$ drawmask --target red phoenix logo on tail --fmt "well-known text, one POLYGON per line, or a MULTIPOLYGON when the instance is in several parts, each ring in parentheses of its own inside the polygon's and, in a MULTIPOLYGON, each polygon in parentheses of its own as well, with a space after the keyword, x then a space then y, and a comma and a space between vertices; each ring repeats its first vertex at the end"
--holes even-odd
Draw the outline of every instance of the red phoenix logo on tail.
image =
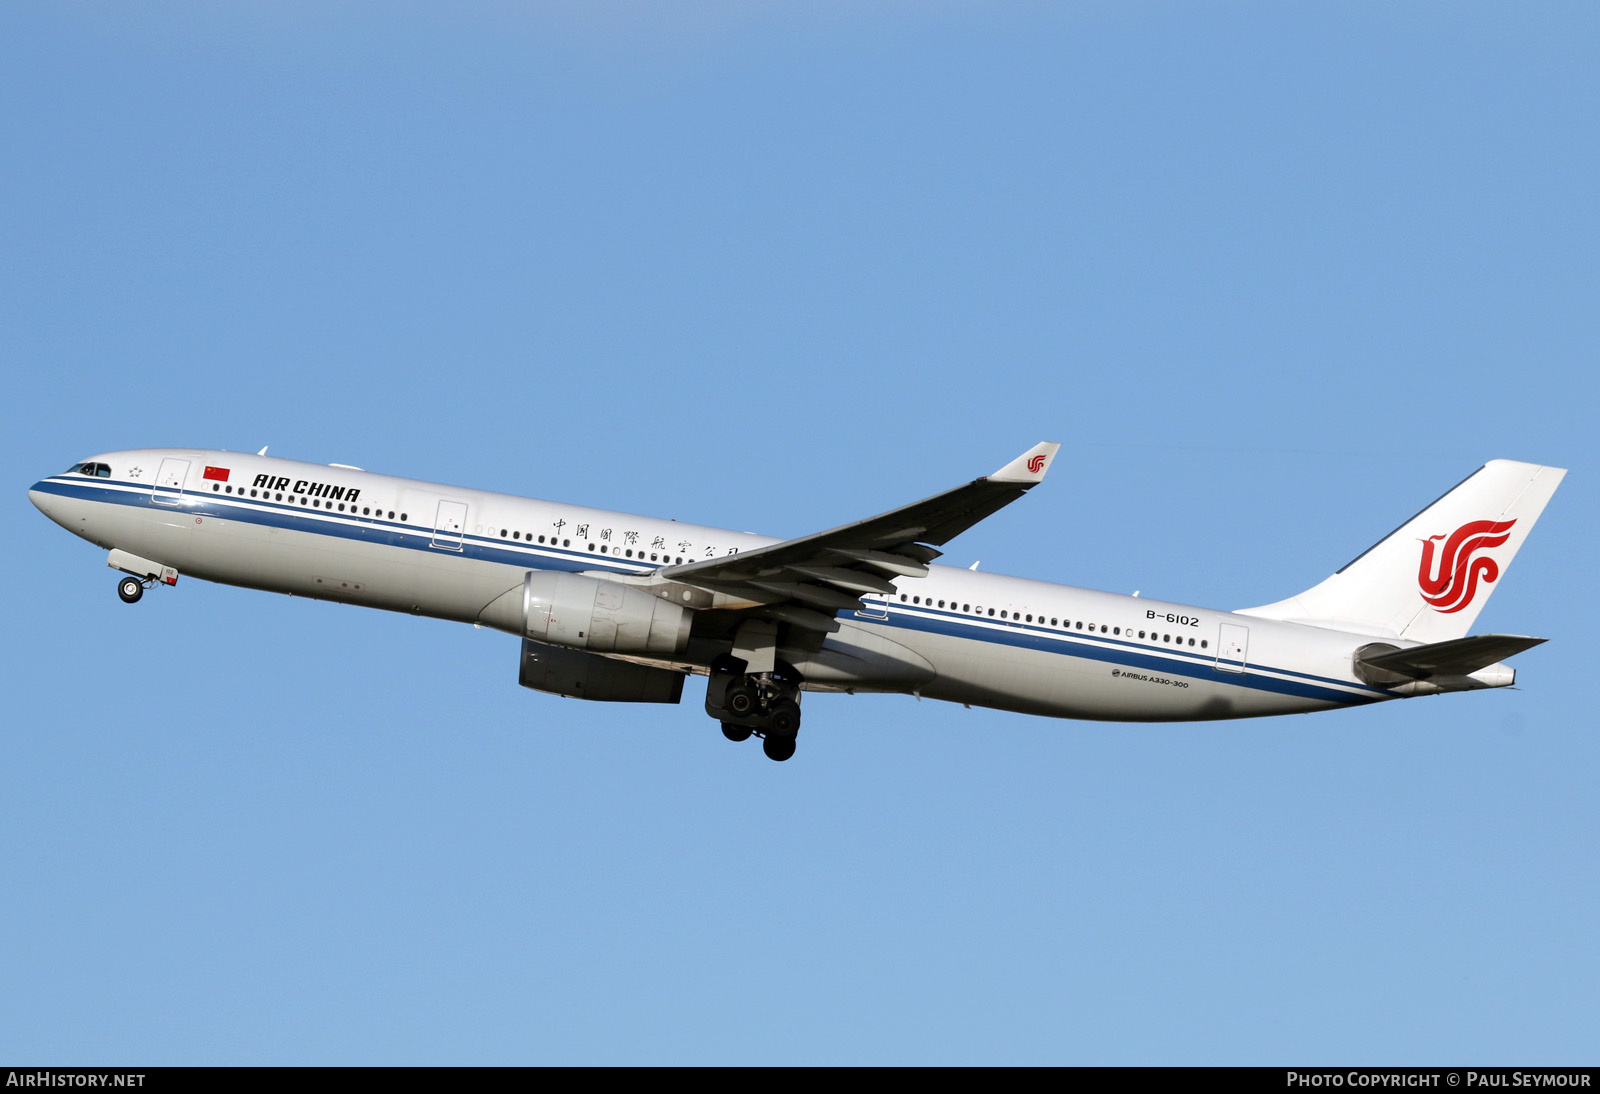
POLYGON ((1026 466, 1028 471, 1033 474, 1037 474, 1044 465, 1047 458, 1045 454, 1041 453, 1033 456, 1028 460, 1026 466))
POLYGON ((1465 523, 1447 537, 1440 535, 1423 540, 1418 580, 1423 599, 1437 611, 1447 614, 1461 611, 1474 600, 1479 580, 1491 583, 1499 577, 1499 567, 1493 559, 1477 553, 1505 544, 1515 520, 1501 522, 1481 520, 1465 523), (1435 562, 1436 543, 1441 540, 1445 542, 1435 562))

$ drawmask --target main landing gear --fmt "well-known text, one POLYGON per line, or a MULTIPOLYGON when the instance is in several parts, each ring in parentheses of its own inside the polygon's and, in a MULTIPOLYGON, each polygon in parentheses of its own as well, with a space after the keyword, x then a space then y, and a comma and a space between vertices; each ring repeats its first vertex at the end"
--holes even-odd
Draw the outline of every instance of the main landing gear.
POLYGON ((706 713, 721 722, 723 734, 731 741, 742 742, 754 735, 761 737, 765 756, 775 761, 786 761, 794 755, 800 720, 800 676, 791 666, 779 660, 771 673, 747 674, 745 661, 731 656, 724 656, 711 664, 706 701, 706 713))
POLYGON ((126 576, 118 581, 118 594, 123 602, 131 604, 137 602, 143 595, 146 583, 133 576, 126 576))

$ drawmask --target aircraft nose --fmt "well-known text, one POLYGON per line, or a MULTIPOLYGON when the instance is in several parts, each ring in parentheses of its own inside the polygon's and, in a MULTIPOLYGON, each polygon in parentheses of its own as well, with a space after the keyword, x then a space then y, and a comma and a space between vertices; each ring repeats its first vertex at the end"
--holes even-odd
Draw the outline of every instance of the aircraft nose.
POLYGON ((35 484, 29 491, 29 500, 43 513, 48 517, 52 516, 51 507, 52 495, 41 489, 44 485, 42 481, 35 484))

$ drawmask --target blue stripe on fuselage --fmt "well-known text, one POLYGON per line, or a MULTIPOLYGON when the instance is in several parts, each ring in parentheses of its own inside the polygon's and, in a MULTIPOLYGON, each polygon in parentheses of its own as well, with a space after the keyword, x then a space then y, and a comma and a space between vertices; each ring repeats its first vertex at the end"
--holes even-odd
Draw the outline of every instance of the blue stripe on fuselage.
MULTIPOLYGON (((481 536, 463 534, 460 549, 434 547, 435 529, 379 518, 361 517, 269 501, 183 492, 175 504, 152 502, 152 486, 140 483, 53 478, 36 483, 32 490, 109 504, 139 507, 180 508, 186 512, 319 535, 435 553, 446 553, 524 569, 599 570, 633 574, 651 573, 657 566, 546 545, 515 547, 481 536)), ((955 613, 888 604, 887 618, 854 617, 854 622, 929 633, 1143 669, 1246 688, 1347 705, 1389 699, 1389 693, 1365 685, 1265 666, 1220 678, 1211 658, 1193 660, 1106 637, 1087 640, 1082 636, 1021 625, 983 623, 955 613), (1264 671, 1299 678, 1291 681, 1263 675, 1264 671)))
POLYGON ((461 548, 431 546, 437 534, 433 527, 255 499, 227 498, 185 491, 175 502, 152 502, 149 485, 130 483, 114 484, 135 489, 115 489, 100 482, 49 479, 36 484, 32 490, 102 503, 163 510, 181 509, 189 513, 283 529, 442 554, 452 554, 510 566, 564 570, 605 569, 623 573, 648 573, 658 567, 548 545, 515 547, 479 536, 463 535, 461 548))
POLYGON ((1376 701, 1390 697, 1384 692, 1361 685, 1263 665, 1252 673, 1248 665, 1244 672, 1219 675, 1214 659, 1195 660, 1167 655, 1112 639, 1095 639, 1092 643, 1072 634, 1045 631, 1019 626, 977 626, 960 616, 920 614, 914 610, 893 612, 888 619, 870 620, 880 625, 943 635, 1127 666, 1195 679, 1335 703, 1350 704, 1376 701), (1283 680, 1259 674, 1263 671, 1295 676, 1300 680, 1283 680), (1301 681, 1324 680, 1339 687, 1328 687, 1301 681))

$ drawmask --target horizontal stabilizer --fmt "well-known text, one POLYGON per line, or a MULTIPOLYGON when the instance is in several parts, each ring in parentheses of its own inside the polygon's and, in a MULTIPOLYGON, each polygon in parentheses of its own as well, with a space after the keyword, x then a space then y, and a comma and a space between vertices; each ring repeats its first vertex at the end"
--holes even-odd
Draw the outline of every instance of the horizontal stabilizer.
POLYGON ((1357 655, 1360 666, 1414 680, 1425 680, 1437 677, 1465 677, 1543 642, 1546 639, 1512 635, 1489 634, 1472 636, 1403 649, 1390 649, 1357 655))

